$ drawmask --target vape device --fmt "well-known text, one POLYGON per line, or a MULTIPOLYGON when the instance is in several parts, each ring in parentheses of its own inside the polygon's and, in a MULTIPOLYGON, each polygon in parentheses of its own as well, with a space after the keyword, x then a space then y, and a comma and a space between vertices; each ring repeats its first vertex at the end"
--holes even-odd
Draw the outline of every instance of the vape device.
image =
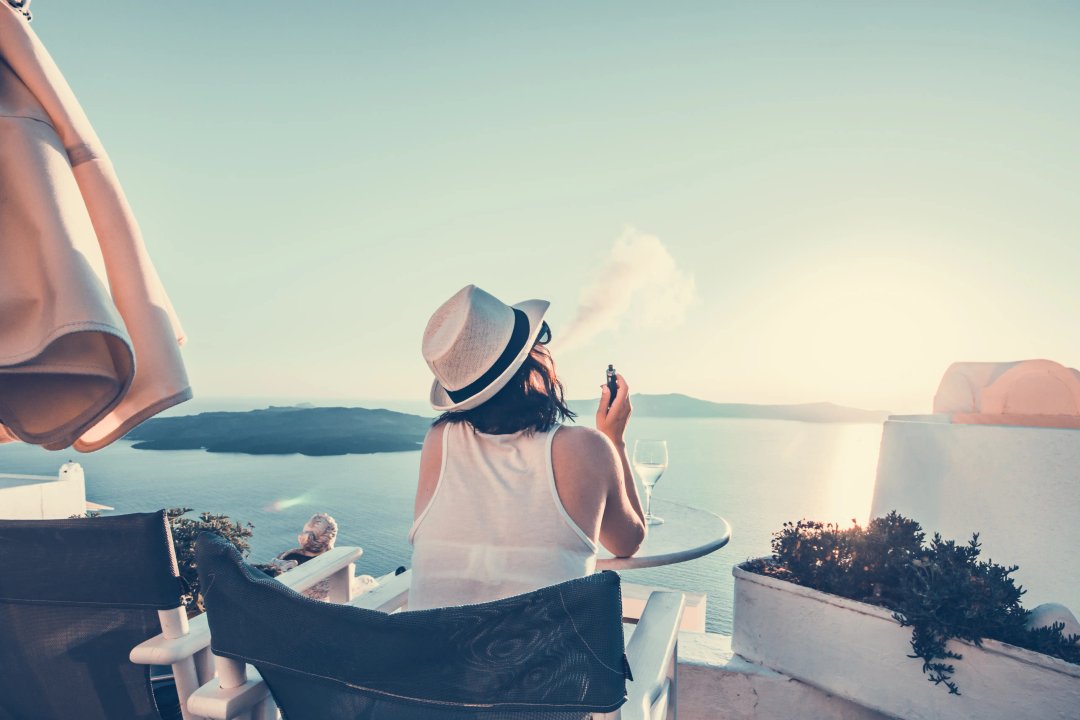
POLYGON ((609 407, 611 406, 616 396, 618 390, 616 376, 616 372, 613 365, 609 364, 606 373, 606 381, 609 392, 609 407))

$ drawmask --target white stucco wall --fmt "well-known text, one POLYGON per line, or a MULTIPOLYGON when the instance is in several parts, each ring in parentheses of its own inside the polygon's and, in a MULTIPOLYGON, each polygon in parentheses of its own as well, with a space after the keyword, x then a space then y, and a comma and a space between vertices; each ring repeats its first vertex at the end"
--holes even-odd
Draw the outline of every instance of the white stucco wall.
POLYGON ((883 515, 894 509, 920 522, 928 535, 939 530, 944 537, 966 542, 973 532, 979 532, 985 558, 1006 565, 1020 565, 1014 577, 1027 591, 1023 602, 1028 609, 1045 602, 1058 602, 1080 612, 1080 561, 1075 552, 1080 543, 1080 430, 1010 426, 952 424, 940 416, 895 416, 884 425, 871 517, 883 515))
POLYGON ((61 519, 86 512, 84 472, 78 463, 66 463, 60 467, 57 477, 0 474, 0 519, 61 519))

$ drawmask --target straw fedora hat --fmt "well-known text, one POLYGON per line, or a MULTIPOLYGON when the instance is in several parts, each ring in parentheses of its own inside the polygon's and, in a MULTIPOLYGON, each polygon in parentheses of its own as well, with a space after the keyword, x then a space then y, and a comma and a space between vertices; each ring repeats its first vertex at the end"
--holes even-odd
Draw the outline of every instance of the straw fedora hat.
POLYGON ((438 411, 459 411, 475 408, 491 398, 504 387, 526 360, 541 330, 544 315, 550 302, 542 300, 528 300, 509 306, 475 285, 467 285, 437 309, 430 319, 424 332, 422 354, 435 377, 430 394, 431 406, 438 411))

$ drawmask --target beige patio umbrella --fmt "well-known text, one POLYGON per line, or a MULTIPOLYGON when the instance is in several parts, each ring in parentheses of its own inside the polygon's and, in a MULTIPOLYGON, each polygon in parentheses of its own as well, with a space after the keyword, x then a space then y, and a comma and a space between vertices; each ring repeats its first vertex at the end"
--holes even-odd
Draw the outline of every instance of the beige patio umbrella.
POLYGON ((22 13, 0 0, 0 424, 0 442, 16 439, 58 450, 72 445, 84 453, 104 447, 150 416, 193 396, 179 352, 185 336, 143 243, 141 233, 105 151, 71 89, 22 13))

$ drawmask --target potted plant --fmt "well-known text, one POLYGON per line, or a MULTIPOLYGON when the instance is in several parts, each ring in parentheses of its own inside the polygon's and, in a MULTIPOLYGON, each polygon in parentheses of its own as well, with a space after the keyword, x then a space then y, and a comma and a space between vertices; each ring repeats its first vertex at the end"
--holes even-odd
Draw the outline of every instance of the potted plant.
POLYGON ((787 523, 773 538, 773 556, 736 565, 733 649, 743 657, 880 712, 911 719, 965 718, 1076 717, 1080 702, 1080 637, 1063 635, 1061 624, 1028 629, 1029 612, 1019 603, 1022 592, 1010 576, 1016 569, 981 560, 977 535, 963 546, 935 535, 928 544, 919 523, 893 513, 861 527, 842 528, 810 521, 787 523))

